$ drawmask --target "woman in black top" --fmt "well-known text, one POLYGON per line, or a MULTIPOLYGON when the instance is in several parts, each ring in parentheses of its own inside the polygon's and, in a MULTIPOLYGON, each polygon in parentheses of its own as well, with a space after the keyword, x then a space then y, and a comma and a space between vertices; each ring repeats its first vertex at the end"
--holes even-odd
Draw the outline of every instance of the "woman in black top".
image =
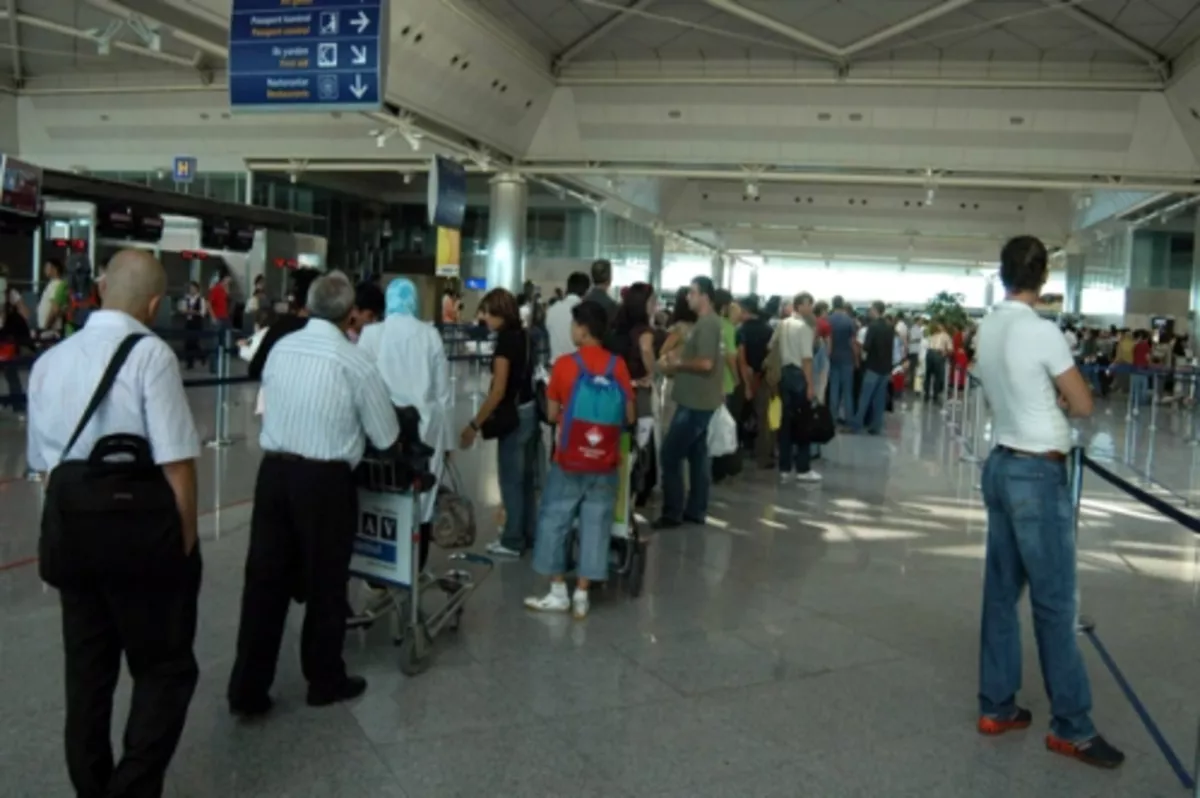
POLYGON ((533 545, 536 521, 535 488, 540 455, 538 418, 532 383, 533 351, 531 337, 522 325, 516 297, 508 290, 497 288, 485 295, 479 307, 488 328, 496 334, 491 383, 487 396, 470 422, 461 432, 461 448, 470 448, 481 433, 485 439, 495 438, 497 442, 497 465, 501 500, 505 510, 505 522, 500 538, 486 548, 494 556, 517 557, 533 545))
POLYGON ((631 475, 631 483, 637 507, 642 507, 647 503, 657 482, 655 448, 653 430, 654 422, 653 382, 655 371, 654 333, 649 320, 656 310, 656 301, 652 287, 647 283, 635 283, 626 290, 617 312, 607 348, 626 362, 634 387, 638 419, 637 460, 631 475))

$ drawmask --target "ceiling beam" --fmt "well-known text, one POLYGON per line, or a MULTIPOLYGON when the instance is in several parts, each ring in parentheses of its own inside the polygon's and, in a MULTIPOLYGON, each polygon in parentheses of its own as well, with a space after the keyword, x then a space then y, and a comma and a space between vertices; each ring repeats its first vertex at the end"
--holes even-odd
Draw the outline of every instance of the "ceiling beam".
POLYGON ((711 6, 728 14, 742 19, 798 43, 831 59, 840 64, 844 62, 843 52, 838 47, 764 14, 741 5, 735 0, 704 0, 711 6))
POLYGON ((145 16, 113 0, 82 0, 85 4, 103 12, 127 21, 137 18, 150 22, 154 26, 166 27, 173 37, 206 53, 224 59, 227 55, 227 47, 216 45, 186 31, 164 25, 159 19, 145 16))
POLYGON ((607 19, 593 28, 552 58, 552 68, 556 73, 564 66, 639 12, 653 4, 657 0, 632 0, 625 9, 617 11, 607 19))
POLYGON ((1079 7, 1070 0, 1041 0, 1043 4, 1056 10, 1111 41, 1123 49, 1139 57, 1151 65, 1164 80, 1170 79, 1171 67, 1170 61, 1160 53, 1128 35, 1087 11, 1079 7))
POLYGON ((958 10, 976 1, 974 0, 945 0, 940 4, 927 9, 867 36, 840 49, 843 56, 849 56, 870 48, 923 25, 933 20, 958 10))
POLYGON ((157 23, 169 29, 175 37, 209 54, 223 59, 227 57, 228 30, 190 13, 156 0, 85 0, 87 4, 125 19, 134 14, 157 23))
POLYGON ((20 43, 19 26, 17 20, 17 11, 16 0, 8 0, 7 7, 9 34, 9 40, 11 47, 12 71, 14 86, 18 88, 24 83, 24 71, 20 43))
MULTIPOLYGON (((100 38, 93 33, 49 20, 22 13, 11 13, 7 11, 0 11, 0 19, 6 19, 11 23, 15 20, 17 24, 36 28, 97 44, 101 43, 100 38)), ((196 59, 162 52, 140 45, 118 40, 114 40, 109 43, 111 48, 178 66, 194 68, 198 65, 196 59)))

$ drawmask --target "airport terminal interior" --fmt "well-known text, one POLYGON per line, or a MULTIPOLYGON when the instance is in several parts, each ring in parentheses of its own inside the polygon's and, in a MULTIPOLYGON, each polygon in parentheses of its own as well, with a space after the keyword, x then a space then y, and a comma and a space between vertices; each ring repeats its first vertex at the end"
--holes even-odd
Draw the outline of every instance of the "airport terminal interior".
MULTIPOLYGON (((162 793, 171 798, 271 798, 622 795, 640 798, 786 798, 1056 796, 1152 798, 1193 794, 1200 757, 1200 513, 1200 349, 1193 345, 1200 294, 1200 1, 1172 0, 0 0, 0 242, 5 314, 27 313, 37 351, 18 352, 0 335, 0 796, 18 798, 74 796, 64 753, 65 688, 60 597, 39 578, 38 543, 45 478, 29 470, 25 436, 43 408, 24 403, 31 359, 55 344, 38 323, 52 263, 95 278, 119 250, 148 249, 165 267, 168 295, 152 328, 174 347, 203 449, 198 463, 203 574, 195 649, 201 677, 162 793), (1051 269, 1035 311, 1059 325, 1096 390, 1092 417, 1073 421, 1072 487, 1077 486, 1079 637, 1099 732, 1127 755, 1119 770, 1096 769, 1046 751, 1050 714, 1028 600, 1021 605, 1023 691, 1033 726, 996 737, 978 734, 981 605, 987 524, 980 470, 992 446, 991 412, 973 377, 953 374, 940 401, 923 400, 924 368, 899 383, 880 435, 839 433, 819 451, 819 485, 785 480, 743 450, 740 471, 713 486, 705 523, 654 531, 661 491, 635 512, 642 561, 593 590, 589 617, 529 612, 523 600, 546 589, 529 559, 493 559, 486 551, 503 520, 495 442, 481 441, 452 455, 479 526, 468 554, 435 548, 427 572, 452 575, 422 594, 422 619, 437 618, 445 587, 464 601, 421 652, 403 605, 394 612, 362 578, 349 580, 349 604, 381 613, 346 636, 346 667, 369 681, 365 695, 330 707, 307 707, 299 657, 301 609, 293 604, 268 716, 249 720, 232 716, 226 694, 236 643, 260 447, 255 384, 236 355, 215 354, 217 332, 198 326, 203 358, 187 346, 183 309, 190 282, 203 292, 226 272, 238 329, 253 331, 250 300, 286 311, 297 269, 342 270, 357 284, 409 277, 420 291, 420 317, 439 326, 450 361, 454 430, 464 428, 488 392, 488 345, 471 325, 485 292, 505 287, 542 309, 598 259, 611 263, 610 295, 649 282, 664 309, 698 275, 740 300, 755 295, 779 317, 801 291, 863 313, 876 300, 910 326, 962 330, 953 347, 970 370, 970 330, 1002 301, 1000 248, 1021 234, 1043 240, 1051 269), (1111 370, 1096 346, 1146 331, 1154 365, 1111 370)), ((111 732, 118 754, 131 681, 122 673, 111 732)))

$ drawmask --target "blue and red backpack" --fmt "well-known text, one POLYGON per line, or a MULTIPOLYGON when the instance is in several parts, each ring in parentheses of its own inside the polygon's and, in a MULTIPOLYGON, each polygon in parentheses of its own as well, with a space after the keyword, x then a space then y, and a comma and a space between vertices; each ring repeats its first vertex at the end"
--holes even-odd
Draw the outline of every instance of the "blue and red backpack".
POLYGON ((578 374, 562 420, 557 458, 560 467, 571 472, 605 473, 616 469, 619 465, 620 443, 626 420, 627 394, 614 376, 618 358, 611 355, 604 374, 590 373, 579 353, 574 353, 573 357, 578 368, 578 374))

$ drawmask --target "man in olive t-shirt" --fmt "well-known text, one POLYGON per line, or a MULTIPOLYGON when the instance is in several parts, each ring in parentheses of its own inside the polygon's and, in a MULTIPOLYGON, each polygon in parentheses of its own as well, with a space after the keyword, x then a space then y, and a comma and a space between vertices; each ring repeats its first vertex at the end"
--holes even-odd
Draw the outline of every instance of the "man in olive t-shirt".
POLYGON ((656 529, 674 528, 686 523, 705 524, 711 475, 707 441, 708 426, 713 414, 724 402, 723 378, 724 364, 721 355, 722 331, 721 318, 712 310, 715 291, 712 279, 698 276, 691 284, 688 301, 698 318, 678 358, 665 363, 661 371, 674 378, 673 398, 677 407, 661 446, 661 465, 663 484, 663 515, 653 524, 656 529), (686 459, 689 465, 690 494, 684 499, 683 464, 686 459))

